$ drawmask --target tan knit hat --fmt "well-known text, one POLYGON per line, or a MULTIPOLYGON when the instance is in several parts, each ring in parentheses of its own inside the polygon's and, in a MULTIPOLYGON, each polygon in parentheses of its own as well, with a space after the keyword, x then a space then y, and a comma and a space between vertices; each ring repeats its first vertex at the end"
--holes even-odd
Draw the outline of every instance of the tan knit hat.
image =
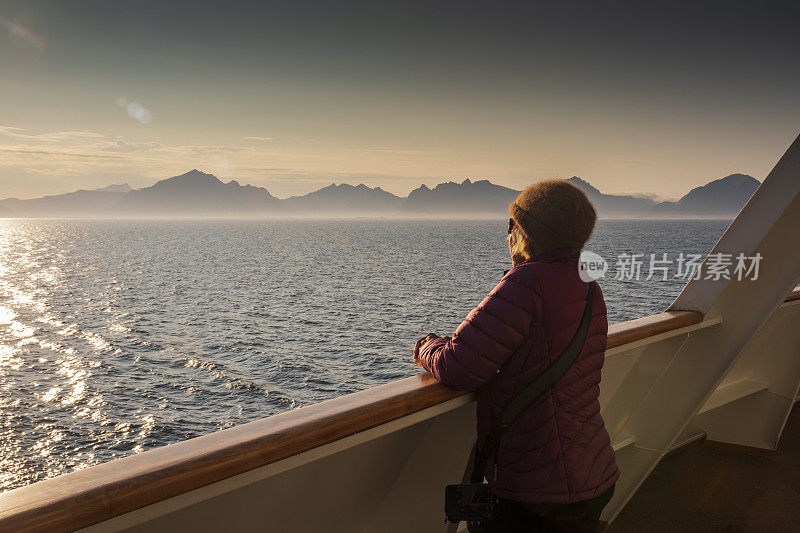
POLYGON ((557 179, 548 179, 533 184, 520 193, 514 202, 509 205, 509 214, 531 241, 536 254, 565 247, 580 249, 585 245, 592 233, 596 219, 595 209, 583 191, 565 180, 557 179))

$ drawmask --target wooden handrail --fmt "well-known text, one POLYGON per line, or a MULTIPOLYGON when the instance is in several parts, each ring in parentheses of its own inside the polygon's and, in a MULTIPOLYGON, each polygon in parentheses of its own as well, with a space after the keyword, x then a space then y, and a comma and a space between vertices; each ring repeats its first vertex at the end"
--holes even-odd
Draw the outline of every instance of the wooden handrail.
POLYGON ((700 323, 703 319, 703 314, 697 311, 670 311, 648 316, 616 324, 609 326, 608 335, 607 349, 613 348, 687 326, 700 323))
POLYGON ((785 300, 785 302, 795 301, 796 300, 800 300, 800 288, 794 290, 789 294, 785 300))
MULTIPOLYGON (((0 494, 0 530, 42 532, 72 531, 101 522, 134 510, 335 441, 466 394, 440 385, 428 372, 419 375, 224 430, 35 483, 0 494)), ((693 311, 672 311, 613 325, 609 328, 608 347, 612 348, 700 322, 703 315, 693 311)), ((799 289, 790 294, 786 301, 800 299, 799 289)))

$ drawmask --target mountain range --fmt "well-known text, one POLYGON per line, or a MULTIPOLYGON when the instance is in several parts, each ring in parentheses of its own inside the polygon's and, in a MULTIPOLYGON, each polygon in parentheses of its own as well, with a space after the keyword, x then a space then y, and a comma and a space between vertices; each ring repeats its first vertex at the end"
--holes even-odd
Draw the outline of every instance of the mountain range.
POLYGON ((149 187, 130 191, 122 196, 115 206, 115 210, 123 216, 155 216, 238 215, 257 215, 275 211, 279 206, 280 201, 269 193, 265 188, 248 185, 240 185, 235 179, 225 184, 214 176, 197 170, 193 170, 185 174, 162 180, 149 187))
POLYGON ((6 216, 39 217, 66 217, 95 216, 111 216, 114 212, 114 207, 127 193, 132 191, 131 187, 124 185, 114 185, 94 190, 81 190, 64 194, 24 200, 15 198, 0 200, 0 217, 6 210, 6 216))
POLYGON ((298 213, 307 214, 322 213, 339 216, 356 214, 360 216, 381 216, 399 211, 404 201, 402 198, 383 190, 379 187, 371 188, 363 184, 355 186, 344 184, 336 185, 335 183, 306 195, 290 197, 282 201, 282 205, 288 213, 298 213))
POLYGON ((508 205, 515 199, 519 191, 491 183, 487 180, 472 181, 466 179, 461 183, 450 182, 438 184, 432 189, 423 184, 409 194, 402 207, 403 213, 411 215, 472 215, 489 216, 499 214, 505 216, 508 205))
POLYGON ((729 213, 732 206, 737 206, 741 209, 761 183, 750 176, 742 174, 733 174, 721 179, 715 180, 701 187, 696 187, 676 202, 662 202, 656 206, 658 213, 667 213, 700 212, 712 215, 729 213))
MULTIPOLYGON (((485 180, 440 183, 433 188, 423 185, 415 189, 406 197, 400 197, 376 187, 372 188, 365 185, 333 184, 305 195, 279 199, 271 195, 265 188, 241 184, 234 180, 223 182, 213 175, 195 170, 160 181, 149 187, 134 189, 126 184, 113 185, 93 190, 80 190, 65 194, 25 200, 13 198, 0 200, 0 217, 191 217, 322 216, 497 217, 505 217, 508 205, 520 192, 485 180)), ((734 217, 746 203, 761 183, 755 178, 741 174, 734 174, 693 189, 676 202, 657 202, 647 197, 605 194, 582 178, 574 177, 567 179, 586 193, 601 217, 734 217)))

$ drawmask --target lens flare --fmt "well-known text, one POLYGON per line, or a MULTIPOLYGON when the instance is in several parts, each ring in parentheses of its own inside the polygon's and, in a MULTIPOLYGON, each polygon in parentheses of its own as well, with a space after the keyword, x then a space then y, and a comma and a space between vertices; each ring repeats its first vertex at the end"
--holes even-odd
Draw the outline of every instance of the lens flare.
POLYGON ((7 30, 12 44, 16 47, 22 49, 31 49, 41 54, 45 52, 47 48, 47 42, 41 37, 25 26, 19 23, 16 19, 10 21, 4 18, 0 17, 0 27, 7 30))
POLYGON ((149 124, 152 120, 152 113, 147 109, 137 102, 129 102, 126 106, 126 110, 128 115, 143 124, 149 124))

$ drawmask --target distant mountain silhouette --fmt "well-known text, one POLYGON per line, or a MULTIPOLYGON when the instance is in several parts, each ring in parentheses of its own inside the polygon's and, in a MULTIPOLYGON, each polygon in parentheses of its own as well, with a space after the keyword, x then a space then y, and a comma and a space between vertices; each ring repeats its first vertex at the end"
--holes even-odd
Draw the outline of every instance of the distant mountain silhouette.
POLYGON ((604 196, 599 190, 593 186, 588 182, 576 176, 571 177, 565 180, 580 188, 585 192, 588 197, 592 198, 604 196))
POLYGON ((449 182, 436 185, 433 189, 423 185, 412 191, 403 205, 403 213, 408 214, 422 214, 430 216, 479 215, 496 215, 505 216, 509 204, 515 199, 519 192, 513 189, 494 184, 487 180, 472 181, 466 178, 462 183, 449 182))
MULTIPOLYGON (((224 183, 211 174, 193 170, 184 174, 163 180, 143 189, 133 190, 127 184, 113 185, 94 190, 81 190, 65 194, 27 200, 13 198, 0 201, 0 217, 82 217, 154 216, 231 217, 256 216, 410 216, 453 217, 479 216, 506 217, 508 204, 514 200, 519 191, 491 183, 487 180, 440 183, 433 188, 422 185, 411 192, 407 198, 402 198, 376 187, 372 188, 365 185, 333 184, 308 194, 281 200, 274 197, 264 188, 240 184, 234 180, 224 183)), ((605 194, 577 175, 567 180, 584 190, 602 217, 734 217, 761 183, 757 180, 744 174, 734 174, 693 189, 677 202, 657 202, 645 197, 605 194)))
POLYGON ((69 193, 33 199, 23 199, 13 198, 0 200, 0 206, 10 209, 15 216, 34 217, 69 217, 92 216, 110 216, 114 214, 113 206, 127 193, 99 189, 97 190, 80 190, 69 193))
POLYGON ((695 215, 702 216, 734 216, 741 210, 760 185, 759 181, 749 175, 739 174, 733 174, 723 178, 715 180, 703 186, 694 188, 677 202, 663 202, 656 207, 655 212, 663 214, 675 214, 685 216, 695 215))
POLYGON ((225 184, 214 176, 195 169, 184 174, 160 181, 150 187, 131 191, 124 195, 116 205, 117 212, 124 215, 187 216, 242 216, 274 213, 279 208, 279 200, 273 197, 265 188, 248 185, 241 186, 235 179, 225 184))
POLYGON ((618 195, 604 194, 584 180, 576 176, 567 180, 583 190, 592 202, 599 216, 610 217, 648 216, 656 204, 652 199, 626 195, 618 195))
POLYGON ((122 184, 115 184, 109 185, 101 188, 93 189, 97 191, 112 192, 119 192, 126 193, 134 189, 126 183, 122 184))
POLYGON ((402 198, 383 190, 379 187, 371 188, 363 184, 355 186, 347 184, 333 184, 305 195, 291 197, 281 201, 286 211, 295 214, 312 214, 317 216, 332 215, 351 215, 355 213, 361 216, 393 214, 397 212, 403 202, 402 198))

